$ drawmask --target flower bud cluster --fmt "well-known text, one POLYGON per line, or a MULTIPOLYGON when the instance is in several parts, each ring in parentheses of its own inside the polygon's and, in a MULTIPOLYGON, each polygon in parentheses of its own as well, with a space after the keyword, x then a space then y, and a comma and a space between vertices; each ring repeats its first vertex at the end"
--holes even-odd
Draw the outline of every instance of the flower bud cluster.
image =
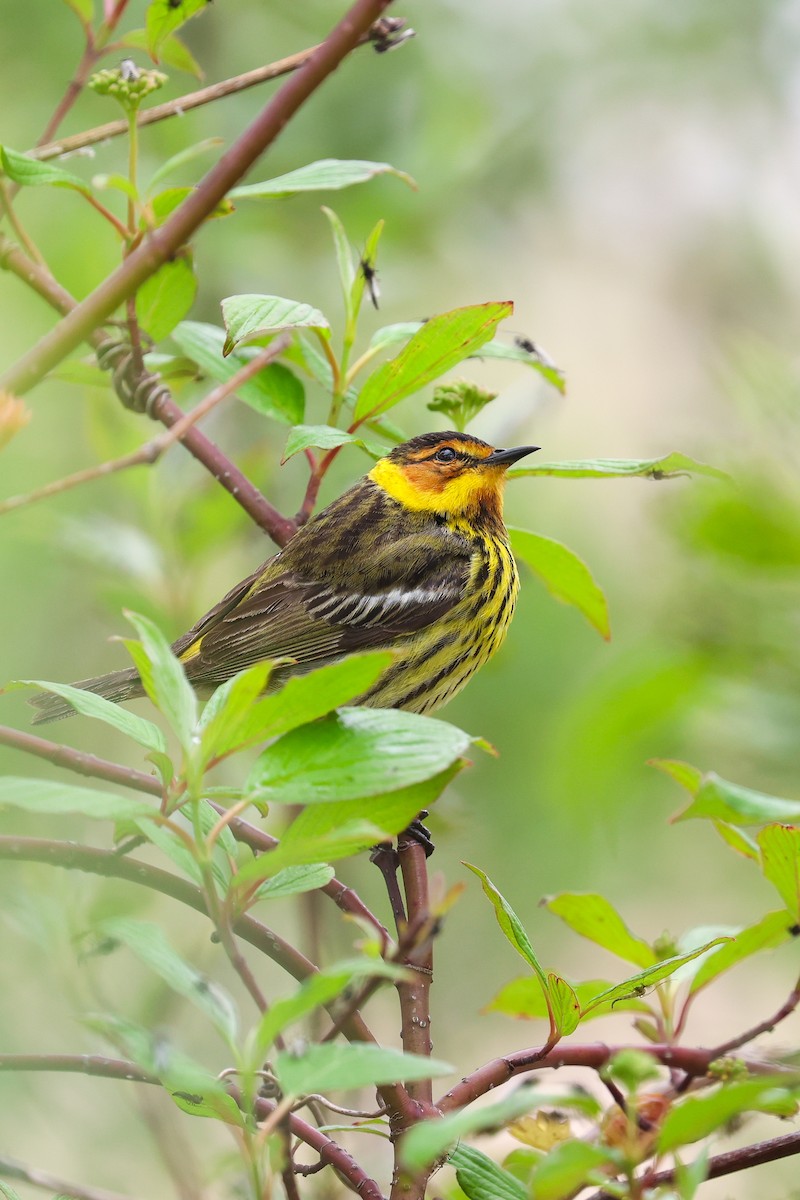
POLYGON ((100 95, 109 95, 114 97, 126 111, 136 111, 146 96, 162 87, 166 82, 168 77, 162 72, 154 69, 140 69, 131 60, 126 59, 116 68, 101 69, 88 79, 88 86, 100 95))

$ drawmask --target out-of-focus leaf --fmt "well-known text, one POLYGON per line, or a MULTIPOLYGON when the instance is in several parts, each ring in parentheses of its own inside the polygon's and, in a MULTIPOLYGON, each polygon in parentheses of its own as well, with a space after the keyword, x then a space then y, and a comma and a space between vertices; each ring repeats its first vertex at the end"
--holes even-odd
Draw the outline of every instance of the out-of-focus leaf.
POLYGON ((672 818, 673 822, 694 818, 707 818, 736 825, 767 824, 773 822, 791 822, 800 821, 800 801, 792 801, 751 790, 729 782, 712 772, 703 775, 686 764, 676 764, 669 760, 653 759, 650 764, 664 771, 683 784, 694 798, 690 805, 672 818), (682 769, 680 775, 676 775, 676 765, 682 769))
POLYGON ((120 821, 153 815, 153 808, 136 799, 52 780, 41 780, 10 776, 0 777, 0 808, 9 807, 35 813, 51 815, 76 814, 96 819, 120 821))
POLYGON ((449 1164, 455 1168, 458 1184, 469 1200, 528 1200, 529 1192, 510 1172, 504 1170, 485 1154, 473 1147, 459 1145, 449 1158, 449 1164))
POLYGON ((68 7, 76 14, 83 25, 86 26, 90 25, 93 19, 94 11, 94 0, 64 0, 68 7))
POLYGON ((5 146, 0 146, 0 162, 3 172, 14 182, 22 186, 52 186, 67 187, 85 193, 90 191, 89 185, 79 177, 65 171, 47 162, 40 162, 5 146))
POLYGON ((643 968, 653 965, 658 959, 649 944, 631 932, 613 905, 603 896, 590 893, 562 893, 544 900, 544 905, 578 934, 610 951, 625 960, 643 968))
POLYGON ((285 329, 308 328, 329 331, 329 323, 322 313, 308 304, 272 295, 244 294, 228 297, 222 301, 222 312, 227 335, 223 348, 223 356, 227 357, 242 341, 279 332, 285 329))
POLYGON ((154 188, 156 184, 169 177, 176 171, 197 158, 215 151, 224 144, 223 139, 219 137, 209 137, 188 146, 166 159, 156 170, 151 177, 150 188, 154 188))
POLYGON ((300 192, 339 190, 368 181, 379 175, 386 174, 395 176, 416 190, 416 184, 411 176, 387 163, 353 160, 324 159, 316 161, 298 169, 267 181, 239 186, 229 193, 230 199, 258 199, 290 196, 300 192))
MULTIPOLYGON (((199 365, 202 371, 219 382, 226 382, 259 351, 254 348, 246 348, 223 359, 222 353, 225 337, 222 330, 209 324, 184 321, 172 333, 172 339, 187 357, 199 365)), ((289 425, 296 425, 303 418, 304 393, 298 379, 296 388, 287 386, 286 375, 292 375, 280 363, 272 363, 236 390, 236 395, 256 411, 289 425)))
POLYGON ((154 0, 150 0, 146 16, 146 27, 147 49, 155 62, 160 62, 162 48, 170 36, 188 20, 205 9, 208 0, 154 0))
POLYGON ((763 874, 776 889, 784 902, 796 925, 800 920, 800 829, 793 826, 772 824, 768 826, 760 832, 757 839, 761 852, 763 874))
POLYGON ((197 719, 197 698, 185 675, 182 665, 174 655, 168 642, 156 625, 145 617, 127 610, 125 614, 141 639, 138 643, 126 639, 126 645, 140 674, 144 688, 153 703, 166 717, 185 750, 189 750, 197 719))
POLYGON ((577 1140, 572 1140, 563 1143, 548 1154, 534 1170, 530 1178, 530 1195, 539 1200, 561 1200, 572 1195, 584 1185, 590 1183, 601 1183, 604 1176, 602 1168, 617 1165, 616 1156, 607 1148, 577 1140))
POLYGON ((723 1087, 699 1096, 688 1097, 669 1111, 660 1130, 658 1148, 660 1153, 668 1153, 707 1136, 745 1111, 760 1111, 782 1116, 793 1116, 797 1109, 796 1088, 786 1087, 786 1078, 762 1076, 760 1078, 728 1083, 723 1087))
POLYGON ((454 1072, 455 1068, 441 1061, 367 1043, 327 1043, 311 1045, 300 1055, 284 1051, 275 1056, 275 1069, 284 1094, 299 1095, 343 1089, 352 1089, 376 1085, 445 1076, 454 1072))
POLYGON ((230 1045, 235 1041, 238 1025, 235 1005, 226 992, 217 984, 211 981, 180 957, 167 940, 161 928, 155 924, 136 921, 125 918, 112 918, 101 922, 99 929, 102 935, 124 943, 136 956, 156 973, 171 989, 187 998, 207 1016, 230 1045))
POLYGON ((555 598, 576 607, 605 639, 610 639, 610 631, 607 602, 604 593, 594 579, 587 565, 572 551, 560 542, 529 531, 512 528, 510 532, 512 548, 516 557, 524 562, 540 579, 555 598))
POLYGON ((136 314, 139 325, 155 343, 167 337, 193 306, 197 290, 197 281, 189 254, 182 253, 167 261, 141 285, 136 294, 136 314))
POLYGON ((686 1165, 676 1161, 675 1184, 679 1200, 694 1200, 699 1186, 708 1179, 708 1150, 704 1146, 693 1163, 686 1165))
POLYGON ((730 476, 724 471, 693 459, 679 452, 673 452, 660 458, 645 460, 620 460, 604 459, 549 463, 538 463, 534 466, 513 469, 508 472, 509 477, 544 475, 566 478, 604 478, 642 476, 657 480, 695 474, 708 476, 729 482, 730 476))
POLYGON ((265 750, 254 766, 248 784, 255 801, 309 804, 353 799, 408 787, 442 772, 465 754, 473 740, 465 732, 437 719, 397 710, 345 708, 315 723, 312 727, 304 726, 284 735, 265 750))
MULTIPOLYGON (((147 228, 151 225, 159 226, 165 223, 169 216, 197 189, 191 186, 173 186, 159 192, 151 198, 143 214, 141 222, 142 228, 147 228)), ((227 198, 223 198, 206 217, 207 221, 231 215, 235 211, 233 206, 227 198)))
POLYGON ((738 931, 733 936, 733 940, 720 947, 703 959, 693 977, 690 988, 690 993, 695 993, 707 985, 720 975, 748 957, 762 950, 771 949, 789 940, 792 936, 790 921, 784 909, 767 914, 754 924, 738 931))
POLYGON ((357 402, 354 415, 358 422, 384 413, 400 401, 442 375, 491 339, 497 324, 511 314, 513 306, 509 301, 460 308, 433 317, 417 332, 395 358, 384 364, 366 380, 357 402))
POLYGON ((432 1163, 460 1138, 474 1133, 501 1128, 516 1117, 531 1110, 532 1102, 530 1094, 532 1089, 523 1087, 490 1105, 478 1107, 474 1105, 447 1115, 440 1119, 423 1121, 414 1126, 404 1135, 400 1147, 400 1161, 403 1168, 412 1173, 418 1172, 432 1163))
MULTIPOLYGON (((183 41, 172 33, 160 42, 158 52, 158 60, 165 65, 192 75, 201 81, 204 77, 203 72, 197 61, 183 41)), ((121 46, 132 49, 148 50, 148 34, 146 29, 134 29, 126 33, 117 43, 121 46)), ((166 162, 155 175, 160 176, 168 165, 166 162)), ((210 142, 217 142, 221 139, 206 139, 210 142)))
POLYGON ((379 458, 387 452, 386 448, 343 430, 326 425, 311 426, 305 425, 297 425, 289 433, 281 461, 285 463, 296 454, 310 448, 330 449, 347 444, 353 444, 362 449, 373 458, 379 458))
POLYGON ((725 842, 739 854, 755 862, 759 862, 760 857, 757 843, 742 830, 725 822, 719 821, 713 823, 717 831, 725 842))
POLYGON ((680 967, 715 946, 728 942, 729 938, 716 938, 704 946, 682 955, 673 956, 645 970, 600 994, 586 1004, 585 1012, 590 1012, 596 1005, 613 1003, 619 999, 624 999, 643 994, 645 990, 661 982, 673 974, 680 967))

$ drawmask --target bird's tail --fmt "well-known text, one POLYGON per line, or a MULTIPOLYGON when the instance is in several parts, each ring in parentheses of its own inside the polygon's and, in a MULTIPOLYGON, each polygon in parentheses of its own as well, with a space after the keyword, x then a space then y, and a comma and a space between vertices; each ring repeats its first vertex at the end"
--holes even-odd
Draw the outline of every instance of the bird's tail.
MULTIPOLYGON (((139 674, 135 669, 129 668, 89 679, 76 682, 72 686, 94 693, 116 703, 144 695, 144 691, 139 674)), ((63 719, 74 714, 75 710, 71 703, 58 695, 43 692, 29 701, 38 711, 32 724, 43 724, 63 719)))

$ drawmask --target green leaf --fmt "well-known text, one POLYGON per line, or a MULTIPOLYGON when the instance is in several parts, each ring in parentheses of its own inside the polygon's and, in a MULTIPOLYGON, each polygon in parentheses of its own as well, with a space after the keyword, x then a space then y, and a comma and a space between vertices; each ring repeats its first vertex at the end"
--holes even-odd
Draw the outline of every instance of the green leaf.
POLYGON ((683 761, 658 758, 648 760, 648 765, 653 766, 671 777, 679 784, 694 794, 701 784, 703 779, 703 773, 698 769, 683 761))
POLYGON ((136 294, 135 306, 138 323, 149 337, 156 343, 166 338, 191 309, 197 293, 197 282, 189 253, 181 253, 165 263, 141 285, 136 294))
POLYGON ((153 814, 148 818, 137 819, 134 824, 145 839, 159 849, 178 869, 185 876, 198 886, 202 885, 203 877, 200 865, 182 838, 171 829, 153 819, 153 814))
POLYGON ((715 946, 728 942, 730 938, 723 937, 714 939, 703 946, 684 954, 673 956, 639 973, 601 993, 588 1002, 584 1011, 589 1012, 599 1004, 613 1004, 616 1000, 641 995, 646 990, 665 980, 687 962, 691 961, 715 946))
POLYGON ((552 1014, 552 1003, 550 998, 547 978, 536 956, 525 929, 514 911, 486 874, 476 866, 465 862, 464 865, 480 879, 484 893, 492 903, 498 923, 509 942, 532 968, 541 986, 549 1014, 552 1014))
MULTIPOLYGON (((199 80, 203 79, 203 71, 185 43, 172 33, 160 42, 158 60, 165 65, 195 76, 199 80)), ((127 48, 147 50, 149 43, 147 29, 136 29, 127 32, 116 44, 127 48)), ((168 164, 166 162, 155 175, 159 176, 163 174, 168 164)), ((221 143, 221 139, 207 139, 208 142, 221 143)))
MULTIPOLYGON (((335 211, 324 205, 322 211, 330 225, 333 239, 338 271, 345 309, 346 326, 350 328, 354 315, 354 311, 352 303, 352 291, 356 276, 356 270, 351 247, 344 226, 335 211)), ((331 366, 326 363, 329 371, 331 366)))
POLYGON ((484 1153, 472 1147, 461 1145, 450 1155, 449 1162, 455 1169, 458 1184, 469 1200, 528 1200, 529 1192, 514 1176, 500 1167, 484 1153))
MULTIPOLYGON (((547 1004, 538 979, 523 975, 511 981, 499 991, 485 1008, 484 1012, 498 1012, 516 1019, 549 1019, 547 1004)), ((642 1000, 634 999, 619 1001, 612 1009, 611 1004, 596 1007, 589 1013, 585 1012, 587 1003, 600 993, 608 991, 613 985, 608 981, 596 979, 570 984, 581 1008, 581 1020, 591 1019, 613 1012, 626 1011, 651 1012, 650 1006, 642 1000)))
POLYGON ((285 868, 268 880, 259 889, 255 899, 274 899, 281 898, 323 888, 335 875, 333 868, 325 863, 311 863, 285 868))
POLYGON ((625 460, 602 459, 566 462, 539 463, 531 467, 513 469, 508 472, 509 477, 544 475, 566 478, 604 478, 642 476, 658 480, 696 474, 703 475, 726 481, 731 479, 726 472, 693 459, 679 452, 673 452, 657 459, 625 460))
POLYGON ((51 815, 74 814, 102 820, 124 821, 144 816, 151 816, 154 810, 140 800, 52 780, 41 780, 10 776, 0 777, 0 806, 21 809, 28 812, 51 815))
POLYGON ((796 1090, 786 1087, 786 1078, 763 1076, 759 1078, 729 1083, 717 1090, 698 1096, 689 1097, 668 1112, 660 1131, 658 1143, 659 1153, 669 1153, 709 1135, 742 1113, 748 1111, 761 1111, 783 1116, 793 1116, 797 1109, 796 1090))
POLYGON ((386 174, 396 176, 416 191, 416 184, 411 176, 385 163, 356 160, 323 159, 313 162, 303 167, 267 181, 239 186, 228 193, 232 200, 286 197, 302 192, 313 192, 327 190, 338 190, 369 181, 379 175, 386 174))
POLYGON ((66 187, 88 194, 90 190, 89 185, 79 177, 71 174, 47 162, 40 162, 5 146, 0 146, 0 161, 4 173, 14 182, 22 186, 51 186, 66 187))
POLYGON ((604 593, 594 579, 587 565, 572 551, 560 542, 525 530, 510 528, 509 533, 514 554, 533 570, 555 598, 578 609, 607 641, 610 637, 610 630, 607 603, 604 593))
POLYGON ((186 147, 165 160, 152 175, 150 183, 151 190, 158 183, 169 177, 188 163, 198 158, 217 150, 225 143, 221 137, 209 137, 186 147))
POLYGON ((162 732, 155 724, 98 695, 77 687, 43 680, 23 680, 15 682, 23 685, 37 687, 66 699, 79 714, 103 721, 148 750, 166 754, 167 750, 166 741, 162 732))
POLYGON ((724 822, 718 821, 713 823, 717 831, 725 842, 739 854, 755 862, 760 862, 760 856, 758 846, 744 831, 724 822))
MULTIPOLYGON (((694 797, 693 802, 674 817, 672 821, 680 821, 692 818, 707 818, 736 825, 766 824, 774 822, 792 823, 800 820, 800 802, 776 797, 739 786, 723 779, 712 772, 700 776, 690 767, 679 781, 683 783, 694 797)), ((651 761, 653 765, 675 777, 674 764, 657 759, 651 761)))
POLYGON ((266 688, 273 666, 272 662, 266 661, 240 671, 216 690, 205 706, 198 725, 201 736, 201 758, 205 767, 213 759, 219 760, 241 746, 246 737, 253 707, 266 688))
POLYGON ((387 709, 345 708, 313 724, 288 732, 266 749, 255 764, 247 785, 255 801, 303 804, 350 800, 410 786, 440 773, 464 755, 473 740, 462 731, 442 721, 408 712, 387 709))
POLYGON ((552 1014, 556 1029, 560 1036, 566 1036, 575 1031, 581 1020, 581 1007, 577 994, 569 983, 557 974, 549 972, 547 976, 548 992, 552 1007, 552 1014))
POLYGON ((288 328, 311 328, 327 331, 331 330, 328 321, 320 311, 305 303, 270 295, 244 294, 229 297, 223 300, 221 306, 227 336, 223 348, 223 356, 227 357, 243 341, 276 333, 288 328))
POLYGON ((577 933, 631 963, 646 968, 657 962, 657 958, 649 944, 632 933, 611 903, 601 895, 589 893, 567 893, 544 899, 544 905, 577 933))
POLYGON ((235 1006, 228 994, 216 983, 209 980, 179 956, 169 943, 160 927, 151 923, 140 922, 124 918, 113 918, 101 922, 99 928, 103 935, 123 943, 173 990, 188 999, 207 1016, 229 1045, 234 1045, 238 1025, 235 1006))
POLYGON ((280 689, 253 704, 239 736, 242 744, 274 738, 327 715, 337 708, 355 701, 372 686, 381 674, 395 659, 391 651, 370 651, 353 655, 343 660, 288 679, 280 689))
POLYGON ((64 0, 68 7, 73 11, 84 26, 89 26, 93 20, 94 12, 94 0, 64 0))
POLYGON ((328 1043, 311 1045, 300 1055, 282 1052, 275 1056, 275 1069, 284 1094, 298 1095, 344 1089, 349 1089, 445 1076, 453 1073, 456 1068, 438 1060, 365 1043, 328 1043))
POLYGON ((354 415, 358 422, 385 412, 403 399, 439 377, 490 340, 497 324, 511 314, 514 306, 509 302, 497 302, 457 309, 431 318, 411 339, 395 358, 384 364, 366 380, 357 402, 354 415))
POLYGON ((3 1181, 0 1181, 0 1195, 6 1200, 22 1200, 18 1192, 8 1184, 3 1181))
POLYGON ((419 1172, 444 1154, 459 1138, 475 1133, 501 1128, 520 1115, 529 1112, 534 1102, 531 1095, 534 1089, 523 1086, 495 1103, 479 1107, 473 1105, 440 1118, 423 1121, 410 1129, 401 1139, 399 1155, 401 1166, 411 1173, 419 1172))
POLYGON ((530 1195, 539 1200, 561 1200, 572 1195, 587 1183, 601 1183, 605 1177, 601 1168, 618 1164, 613 1152, 603 1147, 576 1140, 571 1140, 556 1146, 537 1166, 530 1176, 530 1195))
POLYGON ((456 766, 420 784, 391 793, 358 800, 309 806, 300 812, 282 838, 278 848, 260 856, 240 869, 236 881, 241 887, 275 875, 286 867, 323 861, 330 862, 358 853, 381 841, 388 840, 407 827, 422 809, 429 809, 460 768, 456 766))
POLYGON ((275 1040, 287 1027, 302 1020, 317 1008, 330 1005, 355 981, 363 982, 370 979, 382 978, 394 981, 409 979, 409 970, 379 959, 362 958, 336 964, 309 977, 291 997, 274 1001, 263 1015, 259 1024, 251 1036, 248 1051, 248 1058, 259 1067, 275 1040))
POLYGON ((796 925, 800 920, 800 828, 784 825, 769 825, 759 833, 757 840, 761 851, 763 876, 775 887, 785 904, 796 925))
POLYGON ((373 279, 371 287, 371 297, 376 307, 378 298, 377 287, 374 276, 378 245, 385 225, 384 220, 379 220, 370 233, 366 241, 354 279, 352 283, 348 300, 348 309, 352 314, 355 322, 360 311, 367 280, 365 267, 373 272, 373 279))
POLYGON ((191 18, 205 9, 208 0, 155 0, 151 0, 146 15, 146 34, 148 51, 156 64, 161 61, 161 51, 164 44, 173 33, 191 18))
POLYGON ((496 339, 486 344, 475 357, 514 361, 529 366, 538 373, 552 386, 563 395, 567 391, 564 374, 541 348, 525 337, 516 337, 512 344, 496 339))
POLYGON ((689 993, 694 994, 741 961, 762 950, 771 949, 789 940, 792 936, 791 927, 785 910, 779 910, 767 914, 754 924, 733 933, 733 939, 704 958, 693 977, 689 993))
MULTIPOLYGON (((141 228, 148 229, 152 225, 159 226, 163 225, 171 214, 197 189, 192 186, 174 186, 159 192, 151 198, 143 213, 140 222, 141 228)), ((225 197, 211 211, 204 220, 208 221, 231 215, 234 211, 233 205, 225 197)))
POLYGON ((150 699, 167 719, 187 754, 192 744, 192 739, 197 721, 197 699, 180 662, 173 654, 169 643, 155 624, 147 618, 127 610, 124 614, 139 635, 139 644, 126 640, 126 645, 140 674, 143 685, 150 699))
POLYGON ((368 441, 357 435, 328 425, 309 426, 305 425, 297 425, 289 433, 281 461, 282 465, 298 453, 310 448, 330 449, 347 444, 353 444, 362 449, 373 458, 381 458, 388 450, 374 442, 368 441))
MULTIPOLYGON (((238 398, 260 413, 286 424, 294 425, 303 419, 304 391, 298 379, 279 363, 272 363, 236 390, 238 398), (290 385, 287 375, 295 382, 290 385)), ((225 358, 221 357, 226 337, 222 330, 209 324, 184 321, 172 333, 172 339, 187 357, 196 363, 204 373, 219 382, 226 382, 259 352, 256 348, 246 348, 225 358)))
POLYGON ((680 1200, 694 1200, 699 1186, 708 1179, 708 1148, 703 1148, 693 1162, 688 1166, 676 1161, 675 1172, 675 1184, 680 1200))

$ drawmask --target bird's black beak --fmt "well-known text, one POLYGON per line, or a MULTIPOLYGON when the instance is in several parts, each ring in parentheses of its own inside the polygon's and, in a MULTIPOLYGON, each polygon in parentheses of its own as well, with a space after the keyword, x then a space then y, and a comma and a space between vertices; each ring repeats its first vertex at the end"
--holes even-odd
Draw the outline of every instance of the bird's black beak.
POLYGON ((525 446, 502 450, 495 450, 482 462, 487 465, 493 465, 509 466, 526 456, 540 449, 538 446, 525 446))

